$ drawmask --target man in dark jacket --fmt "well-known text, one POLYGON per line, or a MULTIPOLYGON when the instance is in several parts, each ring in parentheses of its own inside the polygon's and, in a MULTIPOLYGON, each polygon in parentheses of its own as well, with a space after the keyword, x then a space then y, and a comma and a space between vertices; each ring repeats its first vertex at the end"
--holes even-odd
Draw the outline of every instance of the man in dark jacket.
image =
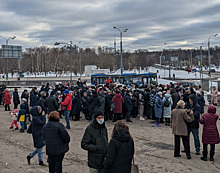
POLYGON ((14 109, 17 109, 18 105, 19 103, 20 105, 19 93, 18 95, 18 90, 19 89, 15 88, 13 93, 13 97, 14 109))
POLYGON ((46 101, 47 113, 50 114, 50 112, 55 111, 59 110, 58 109, 58 103, 56 97, 55 99, 55 94, 53 90, 50 95, 50 97, 46 98, 46 101))
POLYGON ((174 88, 172 88, 171 91, 171 93, 173 104, 171 108, 172 110, 176 108, 177 104, 177 103, 180 99, 179 95, 178 94, 174 88))
POLYGON ((104 116, 102 111, 96 111, 94 117, 94 118, 86 129, 83 137, 81 143, 81 148, 88 151, 88 164, 90 171, 90 173, 101 173, 103 170, 103 163, 107 153, 108 139, 107 129, 105 126, 104 120, 104 116))
POLYGON ((92 96, 90 100, 90 107, 89 105, 90 117, 92 117, 94 113, 94 112, 100 108, 100 103, 97 93, 97 91, 95 90, 92 91, 92 96))
POLYGON ((80 95, 78 90, 76 94, 76 95, 72 100, 72 108, 70 113, 70 117, 71 116, 73 121, 79 121, 80 119, 80 115, 82 104, 81 105, 81 100, 80 95), (72 118, 75 117, 75 119, 72 118))
POLYGON ((108 119, 112 120, 112 116, 113 114, 111 110, 111 104, 112 98, 111 91, 110 90, 106 91, 108 92, 105 98, 105 118, 106 122, 108 119))
POLYGON ((62 172, 62 162, 65 154, 69 149, 69 147, 70 137, 63 124, 59 122, 59 113, 56 111, 54 111, 50 113, 48 117, 48 123, 44 126, 43 131, 43 135, 45 140, 46 146, 46 154, 48 155, 49 171, 49 172, 53 173, 54 172, 62 172))
POLYGON ((199 132, 199 128, 200 112, 200 106, 197 102, 198 98, 195 97, 198 97, 194 94, 190 94, 192 95, 189 95, 189 102, 186 103, 185 107, 188 113, 192 110, 193 112, 194 117, 194 121, 190 123, 187 123, 188 127, 188 137, 190 142, 190 133, 192 132, 194 138, 194 142, 196 150, 196 154, 199 155, 200 155, 200 147, 199 132))
POLYGON ((21 99, 24 98, 28 101, 27 102, 28 104, 29 95, 28 97, 27 90, 26 89, 22 92, 21 99))
POLYGON ((39 101, 39 105, 42 109, 42 111, 43 111, 47 114, 46 100, 47 96, 46 97, 46 92, 42 91, 40 93, 41 96, 39 101))
POLYGON ((39 105, 39 98, 40 100, 39 93, 35 90, 34 89, 31 93, 30 100, 30 106, 33 107, 39 105))
POLYGON ((126 91, 128 92, 125 92, 124 101, 124 105, 126 112, 126 121, 128 122, 132 122, 130 119, 131 112, 132 108, 132 103, 130 93, 130 91, 126 91))

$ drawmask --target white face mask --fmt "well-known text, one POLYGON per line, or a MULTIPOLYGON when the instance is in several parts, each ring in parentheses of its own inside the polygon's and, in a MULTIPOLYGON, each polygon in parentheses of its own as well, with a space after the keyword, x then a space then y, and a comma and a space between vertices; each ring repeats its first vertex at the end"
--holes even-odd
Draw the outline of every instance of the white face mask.
POLYGON ((104 119, 100 119, 97 121, 101 126, 104 122, 104 119))

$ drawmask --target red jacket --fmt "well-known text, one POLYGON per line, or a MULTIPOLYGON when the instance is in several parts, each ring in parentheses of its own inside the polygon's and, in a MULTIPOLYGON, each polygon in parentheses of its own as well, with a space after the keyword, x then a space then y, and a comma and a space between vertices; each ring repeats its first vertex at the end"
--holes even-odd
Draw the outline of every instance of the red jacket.
POLYGON ((122 113, 122 105, 124 102, 124 101, 121 95, 119 94, 117 94, 113 97, 112 102, 113 103, 115 103, 115 106, 114 113, 122 113))
POLYGON ((204 114, 200 120, 200 123, 203 124, 204 124, 203 129, 202 139, 202 143, 207 144, 216 144, 220 143, 220 140, 218 131, 216 123, 218 119, 219 116, 216 113, 216 107, 214 105, 210 105, 208 108, 208 113, 204 114))
POLYGON ((109 85, 113 82, 112 81, 111 79, 107 79, 106 81, 106 85, 109 86, 111 86, 109 85))
POLYGON ((65 110, 65 106, 67 106, 68 104, 67 110, 70 110, 71 112, 72 104, 72 96, 69 92, 69 94, 67 94, 65 99, 64 102, 61 102, 62 108, 62 110, 65 110))
POLYGON ((5 105, 10 105, 11 103, 11 97, 8 91, 6 90, 4 90, 4 101, 5 105))

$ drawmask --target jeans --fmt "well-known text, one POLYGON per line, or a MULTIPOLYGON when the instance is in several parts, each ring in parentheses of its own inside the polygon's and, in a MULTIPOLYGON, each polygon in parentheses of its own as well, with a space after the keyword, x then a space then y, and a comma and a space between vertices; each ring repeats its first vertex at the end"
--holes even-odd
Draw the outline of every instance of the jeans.
POLYGON ((24 129, 24 122, 20 122, 21 128, 23 131, 24 129))
POLYGON ((126 116, 128 122, 130 119, 130 117, 131 111, 129 110, 126 111, 126 116))
POLYGON ((190 132, 192 132, 194 139, 194 144, 196 149, 196 153, 199 153, 200 151, 200 146, 199 133, 199 129, 189 128, 188 129, 188 133, 189 145, 190 143, 190 132))
POLYGON ((62 155, 58 155, 54 156, 48 155, 49 171, 49 173, 62 173, 62 163, 64 156, 64 154, 60 154, 62 155))
POLYGON ((64 112, 65 120, 67 125, 65 126, 68 128, 70 128, 70 117, 69 119, 70 110, 65 110, 64 112))
POLYGON ((43 161, 43 157, 42 148, 35 148, 35 150, 29 155, 32 159, 36 154, 38 154, 38 158, 39 162, 42 161, 43 161))

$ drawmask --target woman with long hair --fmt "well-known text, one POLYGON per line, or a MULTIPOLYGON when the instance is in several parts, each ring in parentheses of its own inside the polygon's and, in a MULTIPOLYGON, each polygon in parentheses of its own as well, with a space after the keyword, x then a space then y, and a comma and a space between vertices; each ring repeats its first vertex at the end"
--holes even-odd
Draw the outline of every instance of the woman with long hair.
POLYGON ((125 122, 121 120, 120 120, 115 123, 115 124, 114 128, 112 132, 111 139, 108 148, 106 159, 104 163, 104 167, 105 173, 129 173, 131 172, 131 168, 132 160, 134 153, 134 142, 132 136, 130 135, 129 128, 125 122))

